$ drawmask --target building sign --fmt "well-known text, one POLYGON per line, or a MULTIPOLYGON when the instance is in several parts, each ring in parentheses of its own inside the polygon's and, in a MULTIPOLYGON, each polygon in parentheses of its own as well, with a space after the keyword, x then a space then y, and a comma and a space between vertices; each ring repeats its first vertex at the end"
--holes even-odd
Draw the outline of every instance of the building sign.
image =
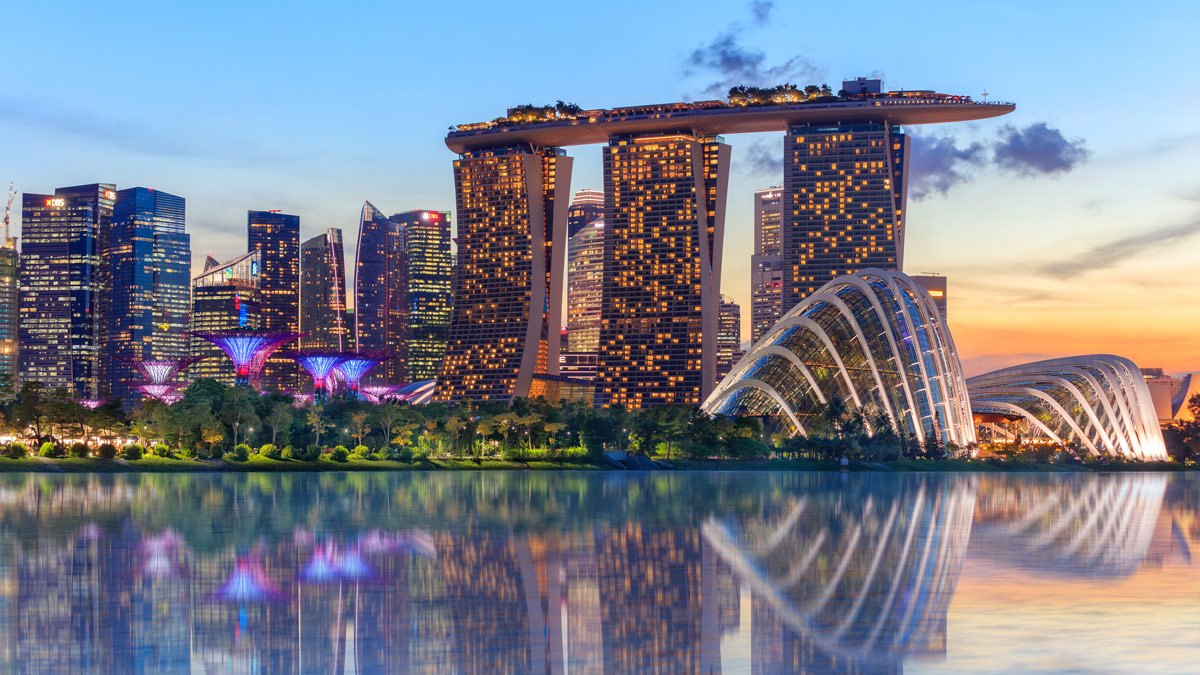
POLYGON ((56 198, 51 198, 46 200, 46 206, 53 208, 61 208, 65 207, 65 199, 60 197, 56 198))

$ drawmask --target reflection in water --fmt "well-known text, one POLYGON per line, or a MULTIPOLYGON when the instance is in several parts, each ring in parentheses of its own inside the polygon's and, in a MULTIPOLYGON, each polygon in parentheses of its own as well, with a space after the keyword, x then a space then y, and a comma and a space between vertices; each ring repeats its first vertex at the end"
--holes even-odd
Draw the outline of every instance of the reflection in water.
POLYGON ((0 476, 0 672, 151 672, 388 673, 833 672, 900 672, 911 658, 953 659, 947 644, 970 645, 973 637, 946 625, 948 612, 967 557, 1052 577, 1113 578, 1153 573, 1144 562, 1183 561, 1190 571, 1198 527, 1195 478, 1155 474, 1107 476, 1005 476, 838 474, 660 474, 528 473, 425 473, 406 475, 0 476))

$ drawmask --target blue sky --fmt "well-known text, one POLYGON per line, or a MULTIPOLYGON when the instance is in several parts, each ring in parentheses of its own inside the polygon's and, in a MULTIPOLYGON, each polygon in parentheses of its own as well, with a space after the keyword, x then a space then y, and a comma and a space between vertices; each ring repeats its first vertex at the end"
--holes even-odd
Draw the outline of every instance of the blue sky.
MULTIPOLYGON (((950 324, 970 372, 1031 358, 1104 351, 1177 372, 1200 368, 1200 127, 1197 119, 1200 12, 1193 3, 860 3, 851 11, 839 3, 612 2, 600 3, 112 3, 9 3, 0 7, 5 88, 0 95, 0 178, 32 192, 96 180, 162 189, 186 197, 196 265, 208 254, 224 259, 245 251, 245 211, 275 208, 301 215, 304 238, 340 226, 352 241, 362 199, 390 212, 416 208, 453 209, 452 156, 442 142, 448 125, 496 117, 512 104, 563 99, 590 108, 702 98, 713 83, 840 82, 843 77, 881 74, 888 88, 927 89, 1016 101, 1018 110, 1004 119, 937 128, 909 128, 948 189, 910 202, 905 269, 950 276, 950 324), (1063 169, 1003 166, 994 153, 1007 125, 1021 133, 1041 123, 1078 156, 1063 169)), ((772 164, 779 136, 728 136, 734 150, 723 288, 747 309, 752 191, 782 182, 772 164)), ((599 148, 571 148, 577 160, 572 189, 602 187, 599 148)))

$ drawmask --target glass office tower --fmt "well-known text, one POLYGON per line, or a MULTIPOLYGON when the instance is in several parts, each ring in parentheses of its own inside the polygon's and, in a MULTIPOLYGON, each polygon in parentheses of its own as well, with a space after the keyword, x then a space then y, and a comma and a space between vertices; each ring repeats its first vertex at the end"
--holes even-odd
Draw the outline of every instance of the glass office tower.
POLYGON ((781 253, 782 189, 776 187, 757 191, 754 196, 754 225, 755 231, 754 252, 751 261, 751 342, 755 343, 782 318, 784 310, 782 303, 783 265, 781 253))
POLYGON ((597 392, 597 403, 635 408, 658 404, 700 404, 715 384, 720 274, 730 149, 719 137, 671 135, 611 139, 603 154, 606 201, 604 263, 597 392))
POLYGON ((18 334, 18 311, 20 256, 17 247, 17 237, 8 237, 0 247, 0 386, 5 386, 9 389, 15 388, 17 381, 18 334))
POLYGON ((717 337, 717 363, 715 383, 719 384, 722 379, 729 374, 742 355, 741 348, 741 307, 730 298, 722 295, 720 303, 718 332, 717 337))
POLYGON ((436 401, 505 400, 528 396, 534 374, 557 375, 566 246, 566 211, 572 161, 561 149, 515 146, 465 152, 454 163, 458 221, 458 255, 454 286, 454 303, 447 354, 440 371, 436 401))
POLYGON ((567 237, 571 238, 587 225, 603 217, 604 211, 604 191, 585 189, 575 192, 568 210, 567 221, 568 225, 567 237))
POLYGON ((404 235, 407 274, 405 292, 407 312, 407 340, 406 361, 409 381, 418 382, 436 378, 445 354, 452 309, 452 278, 450 240, 450 212, 415 210, 391 215, 391 220, 399 223, 404 235))
MULTIPOLYGON (((299 243, 300 220, 298 216, 285 214, 275 211, 249 211, 248 216, 248 251, 262 251, 260 280, 261 284, 263 328, 279 332, 299 332, 300 266, 299 243)), ((293 389, 300 383, 300 369, 294 361, 281 357, 271 357, 262 371, 261 383, 264 388, 293 389)))
MULTIPOLYGON (((190 319, 191 332, 210 334, 239 329, 255 330, 263 327, 261 282, 262 251, 251 251, 223 264, 209 258, 203 273, 192 281, 192 309, 190 319)), ((219 347, 207 340, 192 336, 190 344, 192 356, 206 357, 190 368, 191 379, 212 378, 228 385, 234 385, 235 367, 219 347)))
POLYGON ((131 385, 139 378, 133 366, 117 357, 142 360, 178 359, 188 355, 188 314, 190 310, 190 238, 185 232, 185 200, 175 195, 143 187, 117 191, 103 258, 106 269, 107 289, 104 305, 105 339, 101 359, 103 366, 101 393, 132 401, 138 397, 131 385))
POLYGON ((783 223, 781 241, 784 270, 781 304, 785 312, 833 278, 868 268, 902 270, 905 204, 907 191, 907 137, 899 128, 885 123, 793 125, 785 138, 783 223))
POLYGON ((305 241, 301 246, 301 278, 300 331, 305 335, 299 340, 303 349, 346 351, 350 348, 348 337, 349 330, 346 321, 346 284, 342 233, 341 229, 331 228, 327 232, 305 241))
POLYGON ((18 350, 18 377, 23 382, 40 381, 47 389, 64 388, 75 398, 97 398, 99 393, 99 355, 103 327, 97 319, 103 282, 101 241, 110 224, 116 192, 113 184, 90 184, 57 189, 53 195, 24 194, 22 208, 23 259, 20 272, 18 350))
POLYGON ((604 261, 604 220, 594 220, 570 237, 568 245, 567 304, 568 351, 572 353, 586 353, 594 355, 599 351, 599 340, 604 261))
POLYGON ((406 347, 407 308, 404 297, 408 272, 403 229, 399 223, 387 217, 370 202, 365 202, 361 213, 355 270, 355 323, 356 349, 361 352, 387 353, 395 357, 370 372, 364 379, 364 384, 401 384, 409 381, 405 365, 407 360, 406 347))

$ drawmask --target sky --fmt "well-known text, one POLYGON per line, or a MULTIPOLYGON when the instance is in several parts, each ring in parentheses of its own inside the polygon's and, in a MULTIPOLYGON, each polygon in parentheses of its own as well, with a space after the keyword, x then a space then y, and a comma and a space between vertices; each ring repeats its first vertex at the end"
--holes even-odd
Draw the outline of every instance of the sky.
MULTIPOLYGON (((246 251, 246 211, 276 209, 300 215, 303 240, 336 226, 344 230, 350 270, 360 208, 366 198, 387 213, 416 209, 454 210, 452 155, 443 144, 448 125, 496 118, 512 105, 562 100, 596 108, 721 97, 731 84, 828 83, 836 90, 844 77, 879 76, 887 89, 923 89, 1016 102, 1016 112, 990 121, 906 128, 913 139, 904 271, 948 276, 949 324, 968 375, 1040 358, 1111 352, 1175 374, 1200 369, 1200 130, 1198 87, 1200 5, 1182 2, 954 2, 825 4, 789 2, 492 2, 422 3, 362 2, 55 3, 52 11, 35 2, 0 1, 0 62, 5 64, 0 102, 0 180, 36 194, 90 181, 152 187, 185 197, 196 271, 208 255, 224 260, 246 251)), ((726 135, 733 149, 722 290, 741 304, 747 338, 753 190, 781 184, 782 134, 726 135)), ((569 148, 576 160, 571 189, 602 188, 599 145, 569 148)))

